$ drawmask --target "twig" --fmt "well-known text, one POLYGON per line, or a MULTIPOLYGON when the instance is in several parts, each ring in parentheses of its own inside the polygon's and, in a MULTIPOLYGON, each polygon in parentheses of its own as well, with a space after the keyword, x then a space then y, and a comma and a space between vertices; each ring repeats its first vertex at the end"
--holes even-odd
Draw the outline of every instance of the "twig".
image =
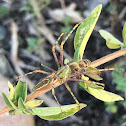
POLYGON ((119 15, 119 19, 123 19, 126 13, 126 7, 124 7, 119 15))
MULTIPOLYGON (((102 64, 114 59, 119 57, 125 54, 126 54, 126 49, 124 49, 119 51, 118 51, 108 55, 97 60, 93 62, 92 62, 91 66, 94 67, 96 67, 102 64)), ((32 93, 27 96, 26 102, 33 99, 46 92, 47 92, 52 89, 51 83, 50 85, 45 86, 40 90, 36 91, 32 93)), ((8 107, 3 108, 0 112, 0 114, 1 114, 10 110, 8 107)), ((54 83, 54 87, 57 87, 62 84, 58 81, 55 81, 54 83)))
POLYGON ((12 31, 11 40, 11 55, 10 53, 11 60, 12 60, 14 64, 16 64, 18 60, 18 38, 17 31, 18 33, 18 28, 17 24, 13 21, 11 23, 11 33, 12 31))
POLYGON ((65 3, 65 1, 64 0, 60 0, 62 10, 63 9, 65 9, 66 8, 65 3))
POLYGON ((119 57, 125 54, 126 54, 126 49, 124 49, 119 51, 118 51, 103 57, 99 59, 94 61, 93 63, 92 61, 91 67, 96 67, 101 65, 107 62, 119 57))

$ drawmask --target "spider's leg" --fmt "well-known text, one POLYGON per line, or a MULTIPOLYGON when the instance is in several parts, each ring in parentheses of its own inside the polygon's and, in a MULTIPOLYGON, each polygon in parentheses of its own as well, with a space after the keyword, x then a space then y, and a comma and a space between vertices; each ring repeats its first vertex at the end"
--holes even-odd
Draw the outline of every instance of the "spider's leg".
POLYGON ((57 72, 56 71, 48 66, 45 65, 41 63, 41 67, 42 66, 53 72, 57 72))
POLYGON ((74 99, 77 105, 80 107, 79 101, 77 99, 71 90, 71 89, 67 83, 65 83, 64 82, 65 86, 70 93, 74 99))
POLYGON ((95 73, 105 71, 111 71, 115 70, 119 70, 121 69, 111 68, 107 68, 105 69, 101 69, 91 70, 80 73, 73 74, 70 76, 71 78, 81 76, 79 75, 84 75, 88 73, 95 73))
POLYGON ((73 78, 68 79, 71 81, 80 82, 89 83, 90 84, 91 83, 103 86, 104 87, 105 86, 104 83, 94 82, 96 81, 84 80, 73 78))
POLYGON ((37 73, 42 73, 48 75, 51 73, 41 70, 34 70, 34 71, 24 74, 18 77, 18 79, 23 78, 21 77, 26 76, 30 74, 37 73))
POLYGON ((61 42, 60 49, 60 58, 61 66, 65 65, 64 64, 63 57, 63 47, 66 41, 75 29, 79 26, 81 22, 77 24, 73 27, 73 28, 65 38, 64 41, 61 42))
POLYGON ((61 33, 61 34, 55 43, 52 47, 52 52, 56 63, 58 68, 60 67, 58 59, 55 52, 56 44, 57 46, 58 42, 64 34, 65 33, 61 33))
POLYGON ((53 76, 52 83, 52 94, 54 97, 60 108, 61 112, 62 112, 61 106, 55 94, 54 85, 54 81, 55 73, 52 73, 52 78, 53 76))

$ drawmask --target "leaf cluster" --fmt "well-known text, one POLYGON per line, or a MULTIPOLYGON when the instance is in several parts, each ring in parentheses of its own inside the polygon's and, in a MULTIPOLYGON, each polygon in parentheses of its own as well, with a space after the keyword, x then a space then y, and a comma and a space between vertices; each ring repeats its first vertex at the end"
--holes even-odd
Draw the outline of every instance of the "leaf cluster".
POLYGON ((5 102, 8 108, 10 108, 9 114, 10 113, 11 115, 15 114, 22 113, 29 115, 36 115, 43 119, 48 120, 60 120, 65 118, 69 116, 74 114, 86 106, 85 104, 81 104, 78 106, 77 104, 69 105, 65 105, 61 107, 62 111, 62 113, 59 107, 36 107, 42 104, 43 102, 42 100, 38 100, 34 99, 30 101, 26 101, 27 93, 27 84, 24 82, 18 81, 18 83, 15 89, 14 89, 13 85, 9 82, 8 83, 10 90, 10 98, 8 98, 3 92, 2 94, 5 102))
MULTIPOLYGON (((74 60, 77 61, 82 59, 86 45, 91 34, 97 21, 101 11, 102 6, 100 5, 98 6, 92 11, 90 16, 86 19, 84 20, 87 20, 82 23, 81 24, 78 28, 75 36, 74 43, 75 51, 74 60)), ((85 90, 96 98, 106 102, 109 102, 122 100, 124 99, 120 96, 110 92, 106 91, 102 87, 92 83, 90 84, 85 83, 81 82, 79 83, 83 88, 84 86, 85 90)), ((96 73, 92 76, 94 76, 93 79, 97 80, 101 80, 102 78, 99 77, 97 73, 96 73), (97 78, 96 76, 97 74, 97 78)), ((94 69, 96 68, 87 68, 90 70, 94 69)), ((83 75, 81 79, 85 80, 83 75)), ((91 76, 89 77, 93 78, 91 76)), ((118 40, 117 42, 119 43, 118 40)), ((105 36, 107 36, 106 34, 105 36)), ((88 71, 87 69, 86 71, 88 71)))
POLYGON ((27 93, 27 84, 24 82, 18 81, 16 88, 14 89, 13 85, 9 82, 8 81, 8 85, 10 90, 10 98, 8 98, 3 92, 2 94, 5 102, 8 108, 9 107, 11 109, 10 112, 10 114, 25 113, 23 114, 32 114, 32 111, 30 109, 33 107, 38 106, 44 101, 40 100, 34 100, 36 99, 26 102, 24 101, 26 101, 27 93))

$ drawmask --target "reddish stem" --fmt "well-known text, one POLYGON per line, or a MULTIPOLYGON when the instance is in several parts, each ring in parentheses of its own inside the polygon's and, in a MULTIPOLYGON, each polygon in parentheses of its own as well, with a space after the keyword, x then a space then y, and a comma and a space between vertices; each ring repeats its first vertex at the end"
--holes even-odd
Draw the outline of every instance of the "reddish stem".
MULTIPOLYGON (((120 50, 118 51, 103 57, 91 63, 91 67, 96 67, 107 62, 119 57, 125 54, 126 54, 126 49, 122 49, 124 50, 120 50)), ((48 91, 52 89, 52 85, 50 84, 45 86, 40 90, 36 91, 32 93, 27 96, 26 102, 31 100, 48 91)), ((0 114, 1 114, 10 110, 8 107, 6 107, 0 110, 0 114)), ((54 83, 54 87, 57 87, 63 83, 60 83, 57 79, 54 83)), ((14 104, 17 105, 17 103, 14 104)))

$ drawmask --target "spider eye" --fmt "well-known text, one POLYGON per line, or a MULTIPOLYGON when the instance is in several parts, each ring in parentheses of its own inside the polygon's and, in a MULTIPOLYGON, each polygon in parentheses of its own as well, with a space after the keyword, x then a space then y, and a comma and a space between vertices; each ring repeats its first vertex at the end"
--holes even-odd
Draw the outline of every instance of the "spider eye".
POLYGON ((78 68, 75 68, 75 71, 78 71, 78 68))

